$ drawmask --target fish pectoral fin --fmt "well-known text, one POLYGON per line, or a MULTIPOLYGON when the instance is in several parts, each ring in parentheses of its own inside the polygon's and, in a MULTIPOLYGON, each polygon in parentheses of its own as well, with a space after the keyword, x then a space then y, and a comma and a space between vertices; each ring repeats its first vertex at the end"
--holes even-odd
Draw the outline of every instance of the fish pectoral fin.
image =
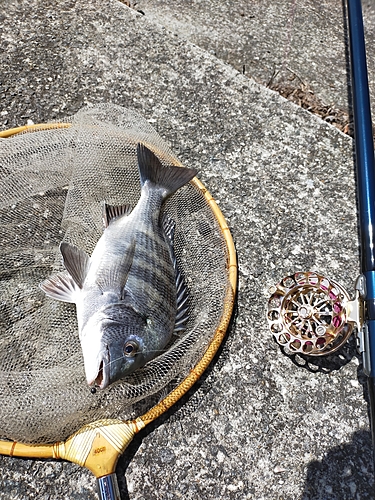
POLYGON ((119 217, 124 216, 128 216, 132 212, 133 208, 131 205, 126 204, 118 206, 110 205, 106 203, 103 203, 103 222, 104 228, 107 228, 112 220, 119 217))
POLYGON ((84 251, 79 249, 73 245, 65 242, 60 243, 60 250, 62 254, 63 258, 64 265, 66 269, 80 289, 82 287, 87 274, 90 263, 90 257, 84 251))
POLYGON ((79 292, 79 288, 71 276, 66 272, 62 272, 48 278, 39 285, 42 291, 49 297, 60 301, 74 303, 76 302, 76 297, 79 292))
POLYGON ((120 299, 122 299, 124 295, 124 290, 133 261, 136 243, 134 239, 124 254, 123 254, 121 259, 115 264, 111 263, 111 259, 108 259, 108 266, 101 270, 100 275, 97 276, 96 283, 102 293, 110 291, 117 293, 120 299))

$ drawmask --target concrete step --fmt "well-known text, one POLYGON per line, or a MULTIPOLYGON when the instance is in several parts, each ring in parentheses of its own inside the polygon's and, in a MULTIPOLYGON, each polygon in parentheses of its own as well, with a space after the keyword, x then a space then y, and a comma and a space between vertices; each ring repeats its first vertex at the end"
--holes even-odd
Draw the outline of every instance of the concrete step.
MULTIPOLYGON (((236 2, 216 0, 176 0, 169 2, 158 0, 139 0, 130 4, 136 9, 142 10, 147 17, 211 53, 261 84, 277 90, 284 95, 317 113, 330 123, 335 123, 343 129, 348 121, 348 94, 350 90, 348 68, 346 3, 333 0, 318 2, 311 0, 293 0, 250 2, 242 0, 236 2)), ((363 2, 363 11, 367 48, 370 91, 375 96, 375 2, 363 2)), ((375 106, 373 102, 372 107, 374 115, 375 106)))

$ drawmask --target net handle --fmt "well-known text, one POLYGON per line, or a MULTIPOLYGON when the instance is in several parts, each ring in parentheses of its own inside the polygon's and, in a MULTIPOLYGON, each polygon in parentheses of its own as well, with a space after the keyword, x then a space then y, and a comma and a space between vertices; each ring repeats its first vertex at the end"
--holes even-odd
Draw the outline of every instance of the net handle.
POLYGON ((114 473, 97 479, 97 485, 98 493, 100 500, 121 500, 116 474, 114 473))
MULTIPOLYGON (((219 324, 211 341, 202 357, 186 378, 170 393, 161 401, 143 415, 132 421, 108 420, 101 420, 85 426, 70 437, 66 441, 47 445, 32 445, 0 440, 0 455, 34 458, 64 459, 76 463, 91 470, 98 480, 99 495, 104 495, 106 491, 110 496, 102 496, 100 500, 115 500, 119 499, 114 473, 118 459, 132 440, 135 434, 168 410, 196 383, 211 362, 223 340, 231 318, 236 293, 238 268, 235 247, 229 228, 217 204, 209 192, 195 176, 190 182, 203 194, 215 217, 223 234, 227 250, 227 262, 228 282, 222 315, 219 324)), ((8 138, 20 133, 63 128, 70 128, 70 123, 42 124, 28 125, 0 132, 0 138, 8 138)))

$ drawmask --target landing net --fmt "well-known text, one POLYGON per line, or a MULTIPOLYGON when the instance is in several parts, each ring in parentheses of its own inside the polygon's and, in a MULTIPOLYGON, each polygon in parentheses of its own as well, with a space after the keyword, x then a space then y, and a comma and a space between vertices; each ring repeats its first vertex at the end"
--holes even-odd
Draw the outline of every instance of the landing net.
POLYGON ((58 246, 61 241, 67 241, 91 254, 103 230, 101 204, 103 200, 112 205, 136 204, 140 194, 136 152, 137 143, 141 142, 151 149, 165 165, 181 165, 169 148, 147 121, 134 112, 114 105, 102 105, 95 108, 86 108, 59 124, 35 127, 0 141, 0 438, 27 443, 50 443, 63 440, 86 424, 103 418, 131 419, 148 410, 187 376, 205 351, 217 329, 229 300, 233 300, 228 270, 228 252, 223 231, 201 184, 194 181, 180 189, 165 205, 164 209, 176 222, 175 247, 178 262, 189 291, 190 317, 187 330, 179 337, 175 336, 165 352, 137 372, 93 395, 86 383, 74 305, 51 300, 39 289, 39 284, 46 278, 64 269, 58 246))

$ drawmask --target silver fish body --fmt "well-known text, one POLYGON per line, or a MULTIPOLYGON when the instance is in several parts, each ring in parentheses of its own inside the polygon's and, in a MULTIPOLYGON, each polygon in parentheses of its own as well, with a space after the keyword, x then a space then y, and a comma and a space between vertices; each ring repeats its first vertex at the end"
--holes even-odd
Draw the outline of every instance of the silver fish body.
POLYGON ((160 210, 165 199, 195 176, 195 170, 178 167, 163 167, 155 155, 144 146, 138 144, 137 153, 142 190, 140 200, 131 212, 128 206, 118 207, 104 206, 104 219, 105 229, 94 250, 91 257, 81 250, 67 243, 61 243, 60 248, 67 272, 51 277, 40 285, 47 295, 56 299, 76 303, 79 335, 83 354, 87 382, 102 389, 139 368, 162 352, 170 340, 174 331, 183 329, 187 321, 187 293, 177 266, 173 248, 174 222, 167 217, 161 217, 160 210))

